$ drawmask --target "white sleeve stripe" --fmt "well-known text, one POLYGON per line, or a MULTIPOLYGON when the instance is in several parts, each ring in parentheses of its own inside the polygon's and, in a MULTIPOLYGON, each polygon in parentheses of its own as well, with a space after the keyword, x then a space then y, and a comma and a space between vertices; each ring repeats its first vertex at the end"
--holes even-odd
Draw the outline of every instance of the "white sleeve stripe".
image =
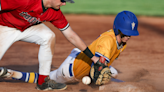
POLYGON ((0 5, 0 12, 1 10, 1 3, 0 5))
POLYGON ((94 53, 100 56, 103 56, 107 61, 109 64, 110 60, 108 58, 101 54, 101 53, 96 52, 94 53))
POLYGON ((58 30, 62 31, 66 30, 69 26, 69 22, 64 28, 58 30))

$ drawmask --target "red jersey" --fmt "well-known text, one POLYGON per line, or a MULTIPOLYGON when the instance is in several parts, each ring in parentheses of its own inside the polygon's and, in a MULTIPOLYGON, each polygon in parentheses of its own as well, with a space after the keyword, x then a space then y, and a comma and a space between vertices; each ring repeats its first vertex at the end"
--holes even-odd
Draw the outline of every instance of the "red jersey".
POLYGON ((42 0, 0 0, 1 3, 0 4, 1 8, 0 6, 1 13, 0 11, 0 25, 11 27, 12 27, 22 30, 20 31, 24 31, 27 28, 31 26, 45 21, 49 21, 56 27, 60 30, 64 30, 69 27, 69 24, 63 14, 60 9, 58 10, 53 9, 51 8, 45 9, 45 6, 44 8, 42 0))

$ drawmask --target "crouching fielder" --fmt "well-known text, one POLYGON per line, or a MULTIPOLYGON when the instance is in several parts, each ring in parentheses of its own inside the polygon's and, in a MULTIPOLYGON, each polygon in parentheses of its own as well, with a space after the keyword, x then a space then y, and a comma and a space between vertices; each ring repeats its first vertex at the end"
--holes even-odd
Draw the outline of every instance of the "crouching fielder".
MULTIPOLYGON (((114 69, 111 65, 114 60, 119 56, 122 51, 126 48, 127 42, 131 37, 131 36, 135 36, 139 35, 137 28, 138 26, 138 22, 137 18, 132 12, 128 11, 123 11, 119 13, 118 13, 114 21, 113 28, 101 34, 96 40, 91 43, 88 47, 95 56, 99 57, 103 57, 107 65, 110 69, 113 77, 116 77, 118 73, 116 69, 114 69)), ((82 52, 78 49, 76 48, 72 50, 71 53, 65 60, 58 69, 50 72, 50 79, 54 80, 59 83, 67 83, 74 82, 80 80, 85 76, 89 75, 90 71, 93 61, 87 56, 82 52)), ((36 73, 30 72, 32 73, 26 73, 12 70, 4 68, 1 68, 0 71, 0 76, 3 77, 11 77, 15 79, 22 80, 26 82, 32 83, 36 83, 37 82, 38 74, 36 73)))

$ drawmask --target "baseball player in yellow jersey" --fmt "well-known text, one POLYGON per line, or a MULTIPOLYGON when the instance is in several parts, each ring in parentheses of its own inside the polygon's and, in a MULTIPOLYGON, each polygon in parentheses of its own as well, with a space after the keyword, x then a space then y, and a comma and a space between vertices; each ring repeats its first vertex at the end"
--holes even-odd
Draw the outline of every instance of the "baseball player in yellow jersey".
MULTIPOLYGON (((132 36, 138 36, 139 34, 137 29, 138 25, 138 21, 137 18, 132 12, 128 11, 123 11, 119 13, 118 13, 114 21, 113 28, 103 33, 95 40, 88 46, 91 51, 95 56, 104 58, 106 63, 109 67, 111 71, 114 74, 111 76, 115 77, 117 74, 117 70, 112 67, 111 65, 112 63, 126 47, 126 43, 130 38, 132 36)), ((59 68, 55 70, 50 72, 50 79, 57 81, 55 82, 63 83, 67 83, 74 82, 80 80, 85 76, 89 75, 90 70, 93 63, 93 61, 81 51, 79 49, 75 48, 71 51, 71 53, 60 66, 59 68)), ((1 67, 0 70, 0 76, 3 77, 12 77, 12 78, 25 81, 25 82, 36 83, 38 74, 33 72, 29 73, 21 72, 8 69, 1 67)))

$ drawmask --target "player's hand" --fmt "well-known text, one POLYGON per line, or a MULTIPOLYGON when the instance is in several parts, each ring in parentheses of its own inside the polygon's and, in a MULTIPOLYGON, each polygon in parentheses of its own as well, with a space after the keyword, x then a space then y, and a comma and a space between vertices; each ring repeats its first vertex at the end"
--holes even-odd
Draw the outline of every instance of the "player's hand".
POLYGON ((94 56, 90 59, 95 63, 101 58, 94 56))
POLYGON ((91 68, 90 75, 92 79, 95 83, 97 85, 101 85, 109 82, 111 78, 111 73, 109 67, 105 64, 107 64, 105 59, 103 58, 105 57, 100 57, 100 58, 91 68))

